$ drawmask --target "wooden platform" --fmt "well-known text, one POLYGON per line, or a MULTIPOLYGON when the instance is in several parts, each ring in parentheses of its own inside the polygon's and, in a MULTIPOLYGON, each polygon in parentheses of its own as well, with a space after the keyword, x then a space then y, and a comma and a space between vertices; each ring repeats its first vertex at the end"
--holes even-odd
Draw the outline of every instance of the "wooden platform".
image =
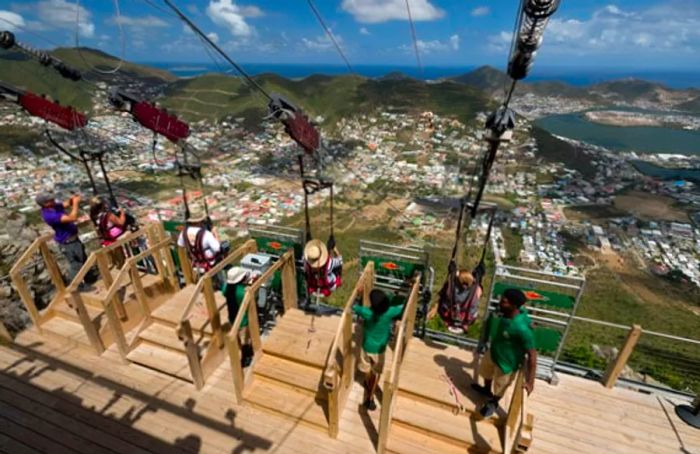
MULTIPOLYGON (((77 345, 89 347, 90 343, 76 311, 66 300, 65 294, 62 292, 57 294, 55 304, 50 305, 51 309, 44 315, 45 319, 41 328, 48 334, 69 339, 77 345)), ((114 340, 111 331, 108 326, 106 315, 101 301, 106 292, 102 281, 100 279, 87 291, 80 293, 89 317, 95 327, 105 346, 111 345, 114 340)), ((163 296, 166 291, 157 275, 143 274, 142 280, 145 293, 148 298, 149 304, 153 309, 163 302, 163 296)), ((124 329, 128 330, 136 326, 142 316, 134 293, 133 286, 126 286, 123 297, 127 318, 123 323, 124 329)))
MULTIPOLYGON (((146 453, 248 453, 259 452, 282 453, 373 453, 379 411, 368 413, 359 408, 362 390, 359 384, 355 384, 343 414, 340 434, 335 441, 320 431, 277 414, 245 405, 235 405, 228 362, 224 362, 204 388, 198 392, 191 384, 140 366, 122 364, 113 346, 100 358, 61 339, 48 339, 30 330, 19 335, 15 345, 0 347, 0 452, 15 453, 49 452, 54 453, 146 453)), ((700 453, 700 432, 685 425, 674 415, 672 403, 665 399, 621 389, 608 390, 595 382, 562 375, 557 387, 538 381, 530 402, 530 411, 537 415, 532 453, 680 453, 700 453)), ((406 440, 420 448, 412 452, 424 453, 424 446, 407 436, 406 440)), ((432 440, 427 447, 442 446, 442 441, 432 440)))
POLYGON ((474 365, 474 357, 471 351, 452 346, 415 340, 408 346, 401 370, 398 393, 393 411, 387 447, 388 452, 406 454, 415 452, 430 453, 502 453, 501 435, 499 431, 500 415, 485 421, 476 414, 477 405, 486 400, 471 389, 471 376, 474 365), (454 386, 458 396, 453 396, 451 382, 454 386))
POLYGON ((244 397, 245 404, 282 415, 300 424, 304 424, 324 431, 328 431, 327 398, 327 391, 322 385, 322 377, 327 355, 334 338, 339 320, 339 316, 312 316, 298 309, 290 309, 281 317, 268 338, 264 339, 262 353, 252 366, 252 377, 245 390, 244 397))

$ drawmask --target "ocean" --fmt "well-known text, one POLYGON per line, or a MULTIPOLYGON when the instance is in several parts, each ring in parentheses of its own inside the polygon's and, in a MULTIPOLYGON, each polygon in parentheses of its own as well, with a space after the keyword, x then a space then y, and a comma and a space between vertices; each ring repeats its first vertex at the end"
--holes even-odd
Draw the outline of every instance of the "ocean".
MULTIPOLYGON (((700 88, 700 70, 663 71, 608 69, 584 69, 580 70, 556 68, 536 67, 528 78, 527 81, 561 81, 577 86, 589 85, 600 82, 631 77, 661 83, 672 88, 700 88)), ((425 66, 422 73, 414 66, 354 65, 354 69, 361 75, 372 78, 382 77, 392 72, 400 72, 411 77, 428 80, 432 80, 461 75, 474 70, 477 66, 425 66)), ((246 71, 253 75, 265 73, 274 73, 289 78, 302 78, 314 74, 339 75, 348 74, 347 67, 340 65, 318 64, 274 64, 244 63, 242 65, 246 71)), ((232 69, 226 65, 219 66, 209 63, 140 62, 143 64, 167 70, 180 77, 190 77, 213 72, 224 72, 232 69)))

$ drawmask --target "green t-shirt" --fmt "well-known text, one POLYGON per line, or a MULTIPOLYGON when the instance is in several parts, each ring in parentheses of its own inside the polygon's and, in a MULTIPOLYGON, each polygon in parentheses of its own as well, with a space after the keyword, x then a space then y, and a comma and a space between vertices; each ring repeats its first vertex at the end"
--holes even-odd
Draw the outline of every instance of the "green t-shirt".
POLYGON ((401 315, 403 310, 404 305, 392 306, 383 314, 376 316, 370 307, 356 305, 353 308, 353 312, 363 319, 363 348, 365 352, 373 354, 379 354, 384 352, 390 337, 393 320, 401 315))
POLYGON ((522 364, 527 351, 535 348, 535 343, 534 334, 530 326, 531 321, 527 313, 521 312, 512 319, 504 317, 500 317, 495 320, 495 331, 490 350, 492 360, 506 375, 518 370, 522 364))
MULTIPOLYGON (((244 299, 247 288, 247 286, 243 285, 237 285, 236 288, 234 305, 227 301, 229 312, 229 318, 232 322, 237 315, 239 309, 244 299), (235 309, 235 313, 230 313, 234 307, 235 309)), ((240 328, 244 328, 248 326, 249 322, 247 312, 243 317, 240 328)), ((222 294, 226 297, 227 283, 224 283, 221 290, 222 294)), ((254 300, 252 303, 254 304, 254 300)))

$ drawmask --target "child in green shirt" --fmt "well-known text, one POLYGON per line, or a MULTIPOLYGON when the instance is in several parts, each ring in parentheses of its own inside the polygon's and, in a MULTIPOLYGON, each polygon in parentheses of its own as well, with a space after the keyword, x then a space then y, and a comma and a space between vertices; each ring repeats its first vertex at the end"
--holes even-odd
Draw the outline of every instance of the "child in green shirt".
POLYGON ((364 405, 368 410, 376 410, 376 404, 373 397, 384 366, 385 358, 385 352, 390 336, 394 319, 401 316, 404 306, 390 306, 390 300, 382 290, 374 289, 370 294, 371 308, 358 305, 353 306, 353 312, 363 320, 363 343, 358 365, 358 369, 366 375, 364 383, 365 390, 364 405))

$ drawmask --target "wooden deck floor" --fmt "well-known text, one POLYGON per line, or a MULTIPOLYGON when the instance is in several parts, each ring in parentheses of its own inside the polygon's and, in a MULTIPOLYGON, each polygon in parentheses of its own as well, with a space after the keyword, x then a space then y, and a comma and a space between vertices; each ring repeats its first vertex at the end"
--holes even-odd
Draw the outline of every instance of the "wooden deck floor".
MULTIPOLYGON (((139 366, 122 364, 113 348, 100 357, 57 340, 28 331, 19 336, 12 347, 0 347, 0 452, 100 453, 105 452, 133 453, 152 452, 233 453, 263 452, 296 453, 373 453, 379 410, 369 414, 358 410, 362 389, 356 383, 342 417, 340 435, 334 441, 320 431, 253 408, 232 404, 233 393, 228 364, 222 365, 202 391, 196 391, 192 385, 139 366)), ((599 384, 563 375, 557 387, 538 381, 529 408, 536 415, 532 453, 645 453, 686 452, 700 454, 700 432, 684 425, 675 415, 672 404, 664 399, 618 389, 607 391, 599 384)))

